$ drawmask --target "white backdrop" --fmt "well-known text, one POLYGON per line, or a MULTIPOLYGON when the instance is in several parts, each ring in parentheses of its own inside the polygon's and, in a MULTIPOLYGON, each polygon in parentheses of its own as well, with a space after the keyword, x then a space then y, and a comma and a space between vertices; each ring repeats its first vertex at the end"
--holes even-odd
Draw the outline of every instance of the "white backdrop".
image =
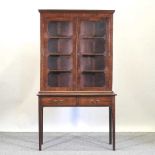
MULTIPOLYGON (((0 131, 38 131, 38 121, 37 97, 36 95, 39 89, 39 82, 40 48, 39 14, 38 9, 112 9, 116 10, 114 17, 114 68, 113 89, 118 95, 116 101, 116 131, 155 131, 155 60, 155 0, 99 0, 80 0, 76 1, 70 0, 27 0, 23 1, 19 0, 1 0, 0 3, 0 131)), ((93 131, 108 131, 108 110, 103 108, 49 108, 45 110, 44 120, 45 126, 45 131, 84 131, 88 132, 93 131)))

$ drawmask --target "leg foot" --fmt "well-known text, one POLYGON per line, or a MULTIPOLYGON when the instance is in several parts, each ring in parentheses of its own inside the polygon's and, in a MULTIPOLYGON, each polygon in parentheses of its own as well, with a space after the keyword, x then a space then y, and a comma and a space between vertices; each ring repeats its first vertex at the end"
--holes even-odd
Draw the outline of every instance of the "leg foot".
POLYGON ((113 150, 115 150, 115 97, 113 97, 112 110, 112 123, 113 137, 113 150))
POLYGON ((42 149, 41 145, 39 145, 39 151, 43 150, 42 149))
POLYGON ((41 109, 41 144, 43 144, 43 106, 41 109))
POLYGON ((111 114, 112 116, 112 111, 110 106, 109 108, 109 144, 112 144, 112 117, 111 114))

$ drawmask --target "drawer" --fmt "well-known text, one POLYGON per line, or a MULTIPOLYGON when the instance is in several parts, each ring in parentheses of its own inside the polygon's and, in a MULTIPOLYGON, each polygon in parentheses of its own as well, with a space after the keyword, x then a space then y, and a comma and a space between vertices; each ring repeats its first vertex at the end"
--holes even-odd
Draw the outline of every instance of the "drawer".
POLYGON ((80 97, 79 100, 79 105, 82 106, 108 106, 112 104, 112 97, 80 97))
POLYGON ((75 106, 76 104, 76 98, 74 97, 42 97, 41 96, 40 101, 43 106, 75 106))

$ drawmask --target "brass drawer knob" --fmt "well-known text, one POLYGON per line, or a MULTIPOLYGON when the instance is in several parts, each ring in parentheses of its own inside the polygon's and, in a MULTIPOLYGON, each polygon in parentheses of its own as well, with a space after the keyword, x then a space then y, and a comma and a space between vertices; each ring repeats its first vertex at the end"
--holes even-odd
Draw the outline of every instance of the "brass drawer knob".
POLYGON ((64 100, 60 99, 62 100, 59 100, 60 103, 63 103, 64 100))
POLYGON ((57 100, 59 99, 53 99, 55 100, 48 100, 48 103, 61 103, 59 104, 63 103, 64 100, 62 99, 57 100))
POLYGON ((94 103, 94 100, 92 99, 89 101, 92 103, 94 103))
POLYGON ((95 99, 91 99, 90 102, 92 104, 96 104, 100 102, 100 100, 99 99, 93 100, 95 99))
POLYGON ((100 102, 100 100, 98 99, 96 99, 96 102, 100 102))
POLYGON ((59 100, 55 99, 54 101, 53 99, 54 103, 59 103, 59 104, 63 103, 64 100, 60 99, 59 100))
POLYGON ((90 100, 91 104, 96 104, 95 100, 93 99, 90 100))

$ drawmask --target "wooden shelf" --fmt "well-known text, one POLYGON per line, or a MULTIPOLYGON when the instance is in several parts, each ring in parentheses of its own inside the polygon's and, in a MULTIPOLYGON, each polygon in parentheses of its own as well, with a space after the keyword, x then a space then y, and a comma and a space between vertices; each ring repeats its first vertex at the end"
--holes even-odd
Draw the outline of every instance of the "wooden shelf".
POLYGON ((81 53, 82 56, 104 56, 104 53, 81 53))
POLYGON ((82 73, 97 73, 104 72, 104 70, 83 70, 82 73))
POLYGON ((71 72, 71 70, 50 70, 49 68, 49 72, 58 72, 56 73, 65 72, 71 72))
POLYGON ((81 39, 105 39, 105 37, 103 36, 80 36, 81 39))
POLYGON ((72 36, 48 36, 49 39, 72 39, 72 36))
POLYGON ((71 56, 70 52, 69 54, 65 53, 64 53, 49 53, 48 56, 71 56))

